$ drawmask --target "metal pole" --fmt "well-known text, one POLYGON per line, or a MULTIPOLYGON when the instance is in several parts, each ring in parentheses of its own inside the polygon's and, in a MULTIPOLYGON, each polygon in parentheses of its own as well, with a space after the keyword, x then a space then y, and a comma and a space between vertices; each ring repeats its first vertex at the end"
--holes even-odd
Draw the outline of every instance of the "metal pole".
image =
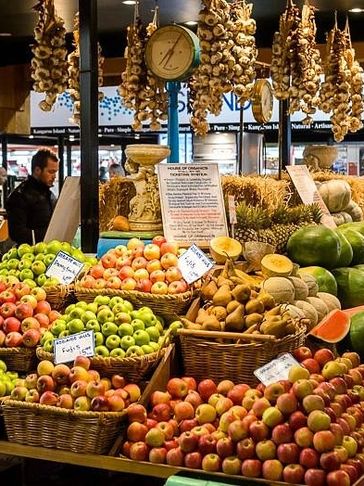
MULTIPOLYGON (((8 166, 8 159, 7 154, 8 156, 7 147, 7 138, 6 134, 3 134, 1 138, 2 161, 2 166, 7 172, 8 166)), ((2 190, 2 197, 1 206, 4 207, 7 199, 8 193, 8 178, 4 185, 3 183, 2 190)))
POLYGON ((58 148, 59 168, 58 180, 59 190, 59 195, 61 192, 64 181, 64 137, 59 135, 58 140, 58 148))
POLYGON ((178 94, 180 90, 180 82, 167 82, 167 90, 169 94, 168 117, 168 144, 170 148, 171 153, 168 159, 168 163, 179 163, 179 132, 178 109, 178 94))
POLYGON ((291 123, 290 116, 288 112, 289 104, 289 100, 279 101, 279 141, 278 139, 279 147, 279 179, 281 179, 282 171, 285 167, 291 163, 291 123))
POLYGON ((71 140, 68 140, 66 146, 66 156, 67 172, 67 176, 72 176, 72 145, 70 141, 71 140))
POLYGON ((81 119, 80 141, 81 155, 81 234, 82 249, 86 252, 96 252, 99 233, 99 209, 98 186, 98 56, 97 33, 97 0, 79 0, 80 40, 80 85, 81 119))
POLYGON ((237 171, 240 176, 243 172, 243 147, 244 127, 244 105, 241 105, 240 108, 239 132, 239 136, 238 155, 238 166, 237 171))

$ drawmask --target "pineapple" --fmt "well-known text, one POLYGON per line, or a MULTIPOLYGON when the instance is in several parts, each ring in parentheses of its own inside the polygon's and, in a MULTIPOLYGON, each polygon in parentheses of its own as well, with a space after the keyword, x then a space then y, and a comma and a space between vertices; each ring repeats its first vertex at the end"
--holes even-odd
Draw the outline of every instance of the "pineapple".
POLYGON ((235 238, 241 242, 252 241, 267 243, 275 247, 276 246, 275 237, 270 228, 271 222, 267 211, 259 207, 254 207, 241 203, 237 208, 237 224, 235 230, 235 238))

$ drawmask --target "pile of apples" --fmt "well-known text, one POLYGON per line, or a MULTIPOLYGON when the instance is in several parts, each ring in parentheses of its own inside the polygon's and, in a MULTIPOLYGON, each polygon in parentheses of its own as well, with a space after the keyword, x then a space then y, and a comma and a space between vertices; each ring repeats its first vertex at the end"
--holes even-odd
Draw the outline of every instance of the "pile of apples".
POLYGON ((47 296, 45 290, 40 287, 30 288, 26 283, 22 282, 17 283, 13 287, 4 289, 4 284, 0 282, 0 347, 18 347, 23 346, 29 348, 34 348, 40 343, 42 335, 47 331, 48 326, 60 316, 58 312, 51 309, 51 305, 46 300, 47 296))
POLYGON ((61 242, 57 240, 53 240, 48 243, 40 242, 32 246, 28 244, 22 244, 17 248, 11 248, 8 252, 3 255, 0 265, 0 276, 12 276, 32 287, 39 286, 51 286, 60 284, 56 277, 48 277, 45 275, 47 268, 53 261, 59 251, 63 251, 77 260, 90 266, 97 262, 96 258, 86 257, 80 249, 73 247, 67 242, 61 242))
POLYGON ((165 391, 154 391, 151 396, 149 413, 140 403, 130 407, 128 411, 129 425, 127 431, 127 439, 122 448, 122 454, 134 460, 147 461, 234 475, 313 486, 350 486, 364 473, 364 456, 362 449, 364 442, 364 365, 360 365, 359 356, 355 353, 347 353, 336 360, 329 349, 320 349, 313 356, 309 348, 298 348, 294 354, 303 364, 293 366, 289 371, 289 379, 265 386, 261 384, 255 388, 225 380, 216 385, 211 379, 202 380, 198 385, 192 377, 170 378, 165 391))
POLYGON ((133 238, 128 241, 127 246, 120 245, 110 250, 102 257, 97 265, 92 266, 88 274, 80 280, 80 285, 85 288, 98 289, 108 288, 112 289, 135 290, 160 295, 185 293, 189 287, 184 279, 178 266, 178 257, 182 251, 176 242, 168 241, 162 236, 154 237, 151 244, 145 245, 143 241, 133 238))
POLYGON ((25 379, 18 379, 15 386, 11 392, 10 398, 14 400, 35 403, 80 411, 121 412, 131 404, 138 401, 142 392, 137 384, 127 384, 125 378, 119 375, 115 375, 110 378, 102 378, 96 370, 90 369, 90 360, 83 356, 77 356, 71 368, 64 364, 55 365, 51 362, 46 360, 39 362, 36 373, 28 374, 25 379))
MULTIPOLYGON (((113 297, 98 295, 91 304, 83 301, 70 305, 66 308, 65 313, 52 322, 48 331, 44 333, 40 343, 44 350, 48 352, 53 352, 53 343, 54 339, 85 331, 93 331, 95 339, 95 354, 103 357, 117 357, 122 358, 132 356, 141 356, 155 352, 165 345, 165 331, 163 318, 156 316, 150 308, 146 306, 134 311, 133 305, 128 301, 118 296, 113 297)), ((176 325, 183 326, 177 321, 172 325, 172 330, 176 325)))
POLYGON ((8 371, 6 363, 2 360, 0 360, 0 397, 3 397, 9 395, 15 386, 16 382, 18 378, 18 372, 8 371))

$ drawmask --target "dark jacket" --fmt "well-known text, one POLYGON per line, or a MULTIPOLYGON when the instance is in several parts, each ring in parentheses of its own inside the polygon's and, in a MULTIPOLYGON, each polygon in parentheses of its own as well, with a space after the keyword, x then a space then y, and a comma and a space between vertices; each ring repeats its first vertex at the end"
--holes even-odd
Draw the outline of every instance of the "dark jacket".
POLYGON ((56 197, 46 185, 40 182, 30 175, 28 179, 22 182, 10 195, 5 205, 8 217, 9 233, 10 238, 18 244, 25 243, 33 244, 32 234, 32 230, 34 230, 36 242, 42 241, 46 233, 56 202, 56 197))

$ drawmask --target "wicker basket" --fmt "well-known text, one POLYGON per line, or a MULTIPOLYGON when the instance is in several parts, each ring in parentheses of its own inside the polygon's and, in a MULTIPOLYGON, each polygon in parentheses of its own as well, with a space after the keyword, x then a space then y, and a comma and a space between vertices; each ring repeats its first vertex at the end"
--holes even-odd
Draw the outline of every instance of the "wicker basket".
POLYGON ((0 359, 6 363, 8 369, 12 371, 23 372, 28 372, 34 369, 36 366, 37 361, 35 348, 31 348, 19 347, 8 348, 0 347, 0 359))
MULTIPOLYGON (((291 352, 298 347, 304 345, 306 328, 303 324, 298 324, 296 333, 280 339, 272 339, 260 342, 236 343, 226 344, 211 339, 228 339, 234 338, 234 333, 190 331, 185 329, 180 330, 179 334, 185 374, 200 380, 210 378, 218 382, 225 379, 229 379, 236 383, 245 383, 252 385, 259 383, 254 374, 255 370, 277 357, 278 353, 291 352), (211 335, 210 339, 206 339, 207 335, 211 335)), ((246 338, 243 334, 239 335, 235 334, 235 339, 246 338)))
POLYGON ((73 285, 58 285, 56 286, 43 287, 47 295, 47 300, 51 305, 52 309, 57 310, 63 310, 68 304, 72 303, 74 296, 74 289, 73 285))
POLYGON ((119 296, 129 301, 137 308, 147 306, 151 308, 155 314, 164 317, 169 320, 175 320, 179 315, 183 315, 187 309, 193 297, 193 293, 190 291, 180 294, 157 295, 138 291, 126 291, 114 289, 86 289, 76 283, 75 286, 75 295, 79 301, 93 302, 94 298, 98 295, 115 296, 119 296))
POLYGON ((119 412, 81 412, 44 405, 16 401, 9 399, 4 399, 1 406, 3 414, 8 441, 38 447, 45 447, 66 450, 78 453, 105 454, 109 452, 120 430, 120 425, 127 411, 119 412))

